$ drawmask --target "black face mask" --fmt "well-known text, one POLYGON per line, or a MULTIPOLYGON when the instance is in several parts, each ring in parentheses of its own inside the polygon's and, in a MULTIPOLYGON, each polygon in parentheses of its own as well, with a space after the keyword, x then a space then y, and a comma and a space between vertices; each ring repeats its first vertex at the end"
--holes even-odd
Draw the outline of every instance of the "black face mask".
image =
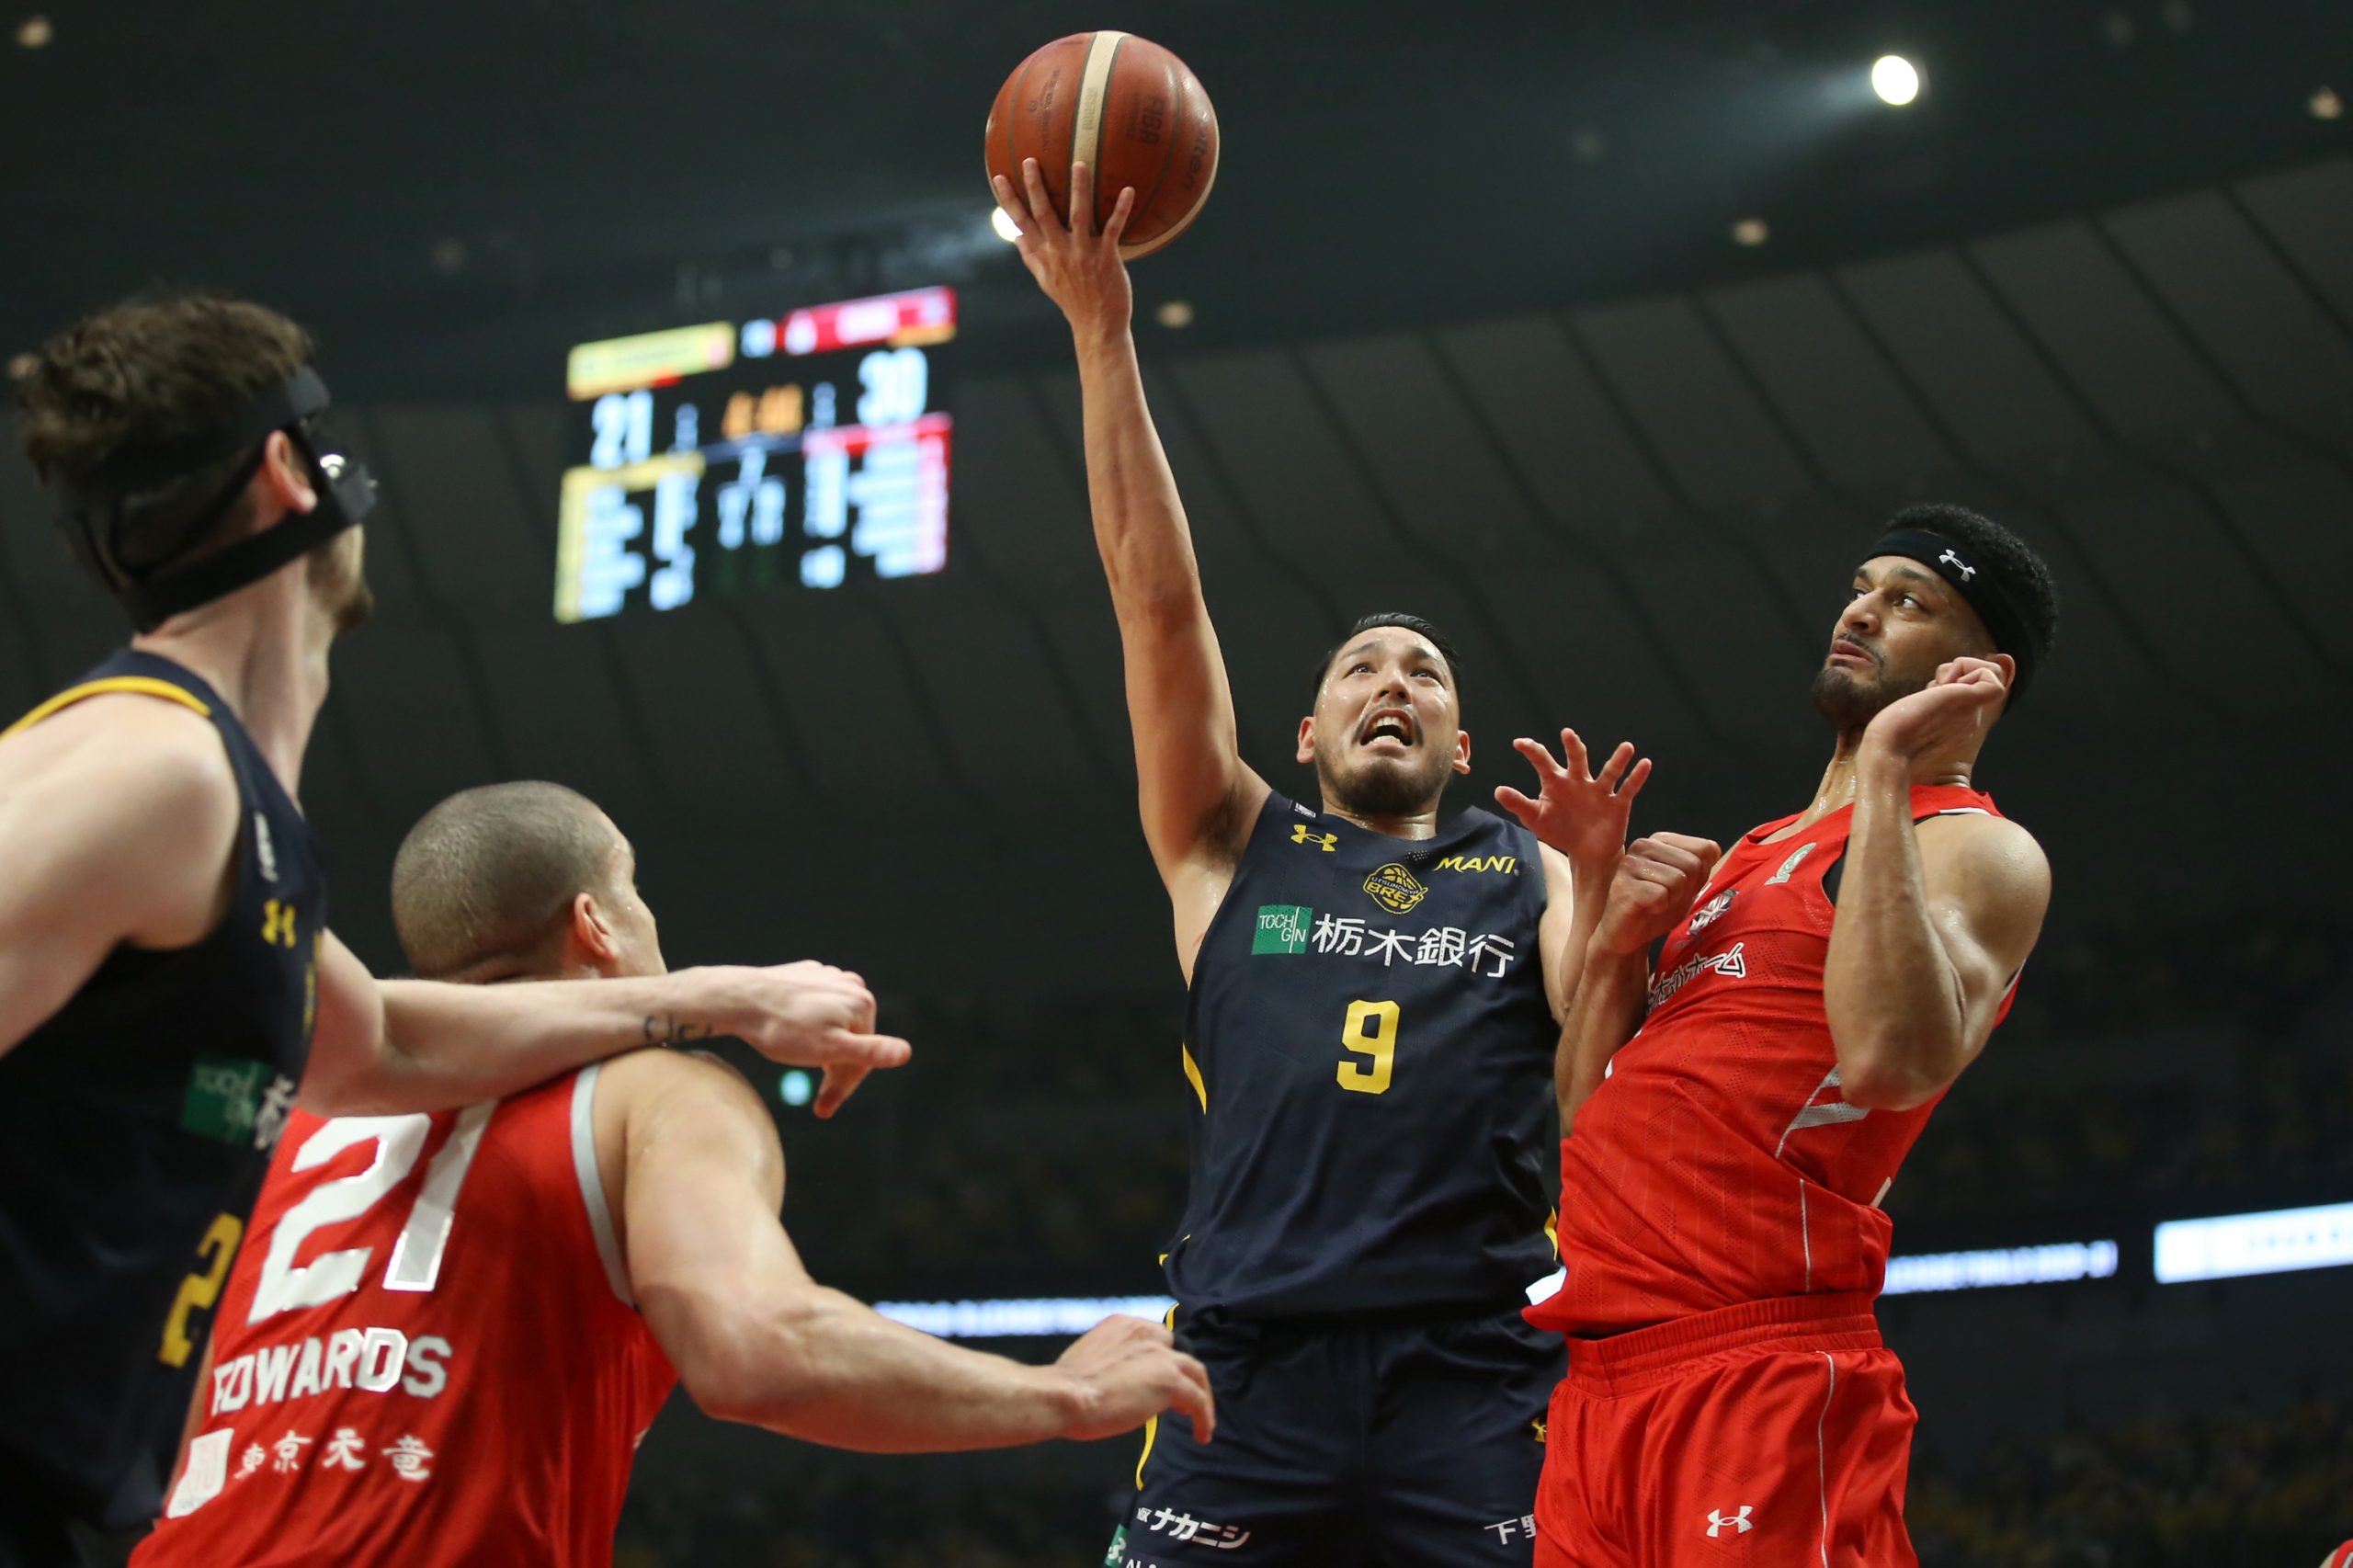
POLYGON ((306 367, 258 392, 210 430, 173 440, 127 448, 109 458, 88 481, 74 487, 62 522, 78 556, 98 574, 141 631, 150 631, 169 618, 256 582, 364 519, 377 501, 377 484, 364 465, 346 454, 319 421, 330 403, 326 385, 306 367), (235 500, 263 461, 258 443, 283 428, 307 460, 319 503, 307 514, 290 515, 272 527, 185 565, 167 564, 136 575, 120 565, 111 538, 124 502, 254 446, 253 459, 184 524, 175 554, 198 540, 235 500))

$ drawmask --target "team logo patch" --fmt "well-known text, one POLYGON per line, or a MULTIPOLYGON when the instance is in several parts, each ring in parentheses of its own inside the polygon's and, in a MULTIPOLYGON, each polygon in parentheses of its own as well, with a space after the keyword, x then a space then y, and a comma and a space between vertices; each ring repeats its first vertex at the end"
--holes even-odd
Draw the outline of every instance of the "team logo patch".
POLYGON ((1364 889, 1381 907, 1394 915, 1409 914, 1427 895, 1428 889, 1401 863, 1392 862, 1378 868, 1365 880, 1364 889))
POLYGON ((1103 1568, 1122 1568, 1125 1557, 1126 1530, 1124 1523, 1116 1528, 1108 1549, 1103 1560, 1103 1568))
POLYGON ((1721 917, 1733 903, 1737 893, 1737 889, 1724 891, 1694 914, 1686 935, 1695 937, 1721 917))
POLYGON ((1305 951, 1314 912, 1308 906, 1266 905, 1258 907, 1251 951, 1255 954, 1295 954, 1305 951))
POLYGON ((1789 882, 1792 875, 1804 861, 1818 846, 1817 843, 1810 842, 1803 845, 1788 857, 1766 885, 1781 885, 1789 882))
POLYGON ((1336 852, 1337 837, 1335 834, 1312 832, 1307 824, 1293 824, 1291 842, 1302 845, 1315 845, 1325 852, 1336 852))
POLYGON ((186 1131, 233 1145, 250 1145, 262 1101, 262 1089, 268 1069, 262 1061, 200 1058, 194 1064, 184 1097, 181 1124, 186 1131))

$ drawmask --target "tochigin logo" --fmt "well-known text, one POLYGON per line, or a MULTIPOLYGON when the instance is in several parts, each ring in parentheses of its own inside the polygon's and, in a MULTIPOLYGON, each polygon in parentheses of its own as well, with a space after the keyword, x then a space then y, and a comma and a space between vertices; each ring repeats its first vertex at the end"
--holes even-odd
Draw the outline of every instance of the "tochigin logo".
POLYGON ((1363 884, 1365 892, 1391 914, 1402 915, 1410 912, 1425 899, 1428 889, 1401 863, 1393 862, 1381 866, 1370 874, 1363 884))

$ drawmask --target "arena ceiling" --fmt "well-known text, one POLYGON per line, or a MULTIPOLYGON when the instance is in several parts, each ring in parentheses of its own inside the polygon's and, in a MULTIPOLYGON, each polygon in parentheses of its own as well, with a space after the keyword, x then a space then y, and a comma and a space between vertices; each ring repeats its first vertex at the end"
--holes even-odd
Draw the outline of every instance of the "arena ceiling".
POLYGON ((2337 0, 1625 0, 1439 7, 1385 0, 1165 0, 1124 13, 1071 0, 864 4, 727 0, 654 6, 603 0, 486 0, 386 8, 260 0, 193 18, 183 5, 18 0, 48 19, 43 48, 1 46, 0 352, 17 351, 80 311, 155 278, 232 286, 317 323, 350 383, 408 399, 541 395, 567 343, 668 321, 686 307, 955 275, 978 338, 1012 360, 1059 353, 1058 336, 1003 248, 985 235, 979 128, 998 80, 1031 48, 1065 31, 1122 24, 1175 47, 1211 87, 1227 139, 1216 197, 1196 234, 1140 273, 1147 300, 1188 299, 1197 338, 1228 345, 1455 320, 1848 261, 2250 175, 2347 148, 2353 119, 2316 120, 2308 102, 2325 84, 2353 95, 2353 10, 2337 0), (1912 109, 1887 111, 1864 90, 1868 61, 1892 48, 1922 63, 1929 90, 1912 109), (1770 242, 1744 251, 1730 225, 1766 218, 1770 242))

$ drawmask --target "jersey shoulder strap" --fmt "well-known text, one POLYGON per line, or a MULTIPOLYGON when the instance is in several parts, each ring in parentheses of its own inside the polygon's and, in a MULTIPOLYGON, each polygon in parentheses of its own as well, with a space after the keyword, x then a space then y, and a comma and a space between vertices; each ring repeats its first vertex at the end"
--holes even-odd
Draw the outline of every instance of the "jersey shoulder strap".
POLYGON ((154 676, 112 675, 85 681, 49 698, 0 732, 0 739, 28 730, 64 710, 91 698, 112 694, 134 694, 176 702, 207 718, 213 716, 210 704, 185 687, 154 676))

